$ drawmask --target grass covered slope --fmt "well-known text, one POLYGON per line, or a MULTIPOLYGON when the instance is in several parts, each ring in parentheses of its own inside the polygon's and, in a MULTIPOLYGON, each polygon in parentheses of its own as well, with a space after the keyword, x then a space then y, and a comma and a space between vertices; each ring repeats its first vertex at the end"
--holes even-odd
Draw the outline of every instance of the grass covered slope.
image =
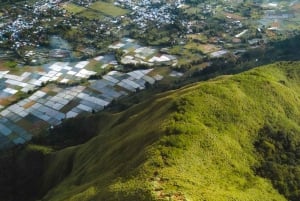
MULTIPOLYGON (((279 63, 255 69, 238 75, 221 77, 156 96, 152 99, 137 105, 124 112, 107 117, 109 121, 95 116, 101 124, 98 129, 99 135, 84 144, 48 154, 44 161, 45 170, 42 177, 41 189, 47 190, 51 189, 42 200, 46 201, 123 200, 192 200, 223 201, 234 200, 249 201, 288 200, 273 187, 275 186, 291 200, 299 200, 299 187, 300 181, 296 178, 300 171, 299 151, 300 146, 300 63, 279 63), (294 160, 293 164, 285 163, 288 167, 292 166, 294 176, 293 185, 284 184, 285 180, 276 183, 281 177, 275 177, 271 181, 272 175, 265 174, 266 163, 281 164, 280 143, 276 144, 275 140, 278 129, 286 134, 289 141, 293 143, 293 149, 284 149, 287 156, 293 152, 294 160), (266 127, 274 129, 273 134, 268 137, 266 127), (279 189, 281 183, 285 188, 279 189)), ((272 173, 281 175, 280 169, 272 173)))

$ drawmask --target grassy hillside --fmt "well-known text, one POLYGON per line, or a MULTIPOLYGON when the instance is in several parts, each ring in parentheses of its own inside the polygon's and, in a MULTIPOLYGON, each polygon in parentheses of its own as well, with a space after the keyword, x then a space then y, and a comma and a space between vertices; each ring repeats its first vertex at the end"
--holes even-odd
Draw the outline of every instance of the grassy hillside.
POLYGON ((31 145, 28 149, 42 154, 41 166, 42 172, 36 182, 39 187, 34 189, 42 201, 117 200, 123 201, 146 200, 197 200, 218 201, 239 200, 243 201, 266 200, 300 200, 300 63, 277 63, 272 65, 258 68, 238 75, 221 77, 209 81, 188 86, 184 88, 159 95, 118 114, 98 114, 83 121, 74 120, 55 132, 67 131, 75 135, 90 135, 84 132, 98 133, 96 137, 81 145, 65 148, 59 151, 52 151, 41 146, 31 145))

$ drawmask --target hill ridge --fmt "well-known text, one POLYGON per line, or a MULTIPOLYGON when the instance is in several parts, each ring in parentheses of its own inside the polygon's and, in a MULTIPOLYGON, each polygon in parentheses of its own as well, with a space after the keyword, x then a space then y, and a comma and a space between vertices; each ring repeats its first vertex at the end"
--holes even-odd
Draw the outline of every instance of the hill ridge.
MULTIPOLYGON (((41 201, 107 200, 211 200, 215 201, 240 200, 246 201, 259 200, 298 200, 300 196, 299 191, 300 162, 299 158, 300 138, 300 62, 280 62, 255 69, 236 75, 220 77, 157 95, 120 113, 112 114, 106 114, 100 113, 83 122, 82 127, 87 128, 90 123, 100 125, 92 128, 98 135, 82 145, 71 147, 58 151, 43 151, 43 173, 39 179, 41 201), (293 161, 289 162, 290 157, 293 161)), ((40 149, 31 145, 31 151, 41 153, 40 149)), ((76 125, 77 119, 72 124, 76 125)))

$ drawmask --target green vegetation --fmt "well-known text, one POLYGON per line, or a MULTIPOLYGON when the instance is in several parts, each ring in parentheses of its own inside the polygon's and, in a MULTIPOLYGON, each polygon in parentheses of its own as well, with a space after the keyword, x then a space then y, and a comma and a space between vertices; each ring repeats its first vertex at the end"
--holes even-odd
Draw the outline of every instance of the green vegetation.
POLYGON ((100 1, 98 1, 94 3, 89 7, 92 9, 100 12, 105 14, 106 15, 115 17, 127 14, 128 11, 119 7, 113 5, 113 3, 111 3, 100 1))
POLYGON ((33 200, 40 199, 44 201, 107 200, 206 200, 217 201, 240 200, 263 200, 270 201, 299 200, 299 186, 300 114, 300 62, 281 62, 252 70, 238 75, 221 77, 205 82, 193 84, 180 89, 161 94, 121 112, 113 114, 103 112, 95 115, 68 121, 63 126, 53 130, 51 136, 35 140, 38 146, 30 145, 21 150, 23 154, 16 152, 12 158, 6 152, 0 159, 11 163, 11 169, 1 162, 0 184, 5 187, 6 194, 0 194, 2 200, 12 200, 8 195, 18 188, 18 193, 14 200, 33 200), (19 168, 27 180, 16 181, 14 185, 9 184, 9 176, 14 175, 10 171, 20 173, 19 168), (30 160, 38 175, 33 174, 31 169, 13 161, 23 161, 32 155, 36 156, 30 160), (96 136, 88 141, 91 136, 96 136), (55 151, 47 147, 52 147, 55 151), (35 195, 30 197, 25 195, 35 195))
POLYGON ((214 52, 220 50, 216 45, 208 44, 198 44, 194 42, 191 42, 187 43, 184 47, 184 48, 189 50, 193 52, 197 52, 206 54, 209 53, 214 52))
POLYGON ((69 12, 75 14, 79 13, 87 9, 85 8, 72 3, 67 3, 65 4, 64 4, 63 8, 64 8, 69 12))
POLYGON ((74 14, 76 14, 82 17, 86 17, 87 19, 94 20, 100 20, 107 16, 115 17, 127 14, 129 12, 126 10, 116 6, 112 3, 100 1, 98 1, 94 3, 88 8, 86 8, 70 3, 68 3, 64 6, 66 10, 74 14))
POLYGON ((154 22, 149 22, 147 30, 147 32, 141 33, 141 30, 137 26, 132 24, 132 25, 127 28, 130 30, 130 34, 132 37, 141 41, 145 44, 153 46, 172 46, 177 43, 174 42, 178 40, 179 40, 178 35, 181 33, 185 32, 185 29, 180 23, 176 22, 174 24, 170 25, 165 25, 158 28, 155 24, 154 22))
POLYGON ((96 21, 97 19, 100 20, 104 18, 104 16, 100 14, 99 13, 99 12, 92 10, 86 10, 79 14, 80 16, 85 17, 88 19, 93 20, 95 19, 96 21))
POLYGON ((270 126, 268 125, 262 129, 260 133, 260 137, 256 144, 257 149, 261 156, 262 161, 261 166, 257 168, 257 172, 261 175, 268 178, 272 180, 273 185, 278 189, 280 193, 286 195, 289 200, 294 201, 299 200, 300 194, 299 188, 300 184, 300 138, 299 133, 297 130, 286 128, 286 125, 280 125, 283 123, 279 121, 277 127, 270 126))
POLYGON ((17 62, 13 61, 8 61, 4 63, 4 66, 8 68, 12 69, 16 68, 17 64, 17 62))

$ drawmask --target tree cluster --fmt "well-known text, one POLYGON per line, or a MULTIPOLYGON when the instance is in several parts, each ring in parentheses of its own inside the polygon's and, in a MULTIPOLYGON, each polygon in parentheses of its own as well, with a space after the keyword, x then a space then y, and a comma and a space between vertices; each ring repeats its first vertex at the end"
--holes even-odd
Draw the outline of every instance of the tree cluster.
POLYGON ((292 130, 291 131, 287 131, 283 129, 277 130, 267 124, 259 133, 259 138, 255 144, 256 149, 261 157, 262 161, 261 166, 256 169, 257 173, 262 176, 270 179, 275 187, 282 194, 291 201, 296 201, 300 200, 300 193, 299 189, 300 185, 300 141, 298 137, 300 133, 292 130))

